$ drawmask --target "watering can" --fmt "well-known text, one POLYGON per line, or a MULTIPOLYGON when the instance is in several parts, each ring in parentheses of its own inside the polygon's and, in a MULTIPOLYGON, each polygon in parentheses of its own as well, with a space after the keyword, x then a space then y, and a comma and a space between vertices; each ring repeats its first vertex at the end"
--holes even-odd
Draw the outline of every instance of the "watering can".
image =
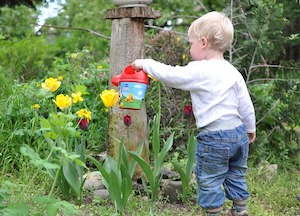
POLYGON ((123 71, 120 75, 115 75, 117 76, 112 77, 111 81, 113 85, 119 87, 120 89, 120 93, 119 108, 125 109, 129 109, 138 110, 142 108, 143 100, 144 99, 149 82, 147 73, 146 73, 142 70, 141 70, 137 73, 129 64, 123 71))

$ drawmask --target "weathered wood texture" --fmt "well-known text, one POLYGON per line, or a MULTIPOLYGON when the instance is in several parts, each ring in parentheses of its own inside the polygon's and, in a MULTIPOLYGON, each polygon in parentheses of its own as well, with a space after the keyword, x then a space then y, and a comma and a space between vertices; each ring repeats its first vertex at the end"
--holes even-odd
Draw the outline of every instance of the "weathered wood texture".
POLYGON ((107 11, 105 19, 112 19, 131 18, 135 18, 154 19, 158 18, 161 16, 160 11, 155 10, 152 8, 148 6, 144 6, 146 7, 128 7, 111 9, 107 11))
MULTIPOLYGON (((111 34, 110 55, 110 79, 114 76, 122 73, 123 69, 130 64, 136 59, 143 57, 144 47, 144 19, 154 17, 154 14, 149 17, 146 16, 146 11, 149 11, 149 7, 142 7, 140 8, 119 8, 108 11, 109 18, 113 18, 111 34), (142 12, 142 18, 137 18, 137 11, 142 12), (124 18, 125 15, 130 17, 124 18), (121 13, 123 17, 119 17, 121 13), (114 13, 114 16, 110 15, 114 13)), ((123 137, 127 150, 136 151, 139 146, 143 143, 144 145, 142 156, 146 161, 149 161, 149 152, 147 130, 147 118, 145 104, 144 104, 141 110, 135 110, 121 109, 115 106, 109 113, 108 149, 107 147, 108 155, 116 157, 119 151, 120 141, 123 137), (123 119, 126 114, 131 115, 132 123, 129 127, 129 140, 127 136, 127 128, 124 124, 123 119)), ((133 178, 136 179, 140 178, 142 174, 141 168, 137 167, 133 178)), ((119 89, 110 83, 110 88, 114 88, 117 90, 119 89)))

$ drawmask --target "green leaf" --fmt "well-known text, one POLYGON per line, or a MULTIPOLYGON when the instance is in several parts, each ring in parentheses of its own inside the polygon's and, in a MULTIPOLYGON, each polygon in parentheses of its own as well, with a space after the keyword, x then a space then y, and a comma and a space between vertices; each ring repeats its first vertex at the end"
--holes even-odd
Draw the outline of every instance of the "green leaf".
POLYGON ((14 133, 12 134, 22 136, 26 133, 23 132, 26 130, 22 129, 19 129, 12 132, 14 133))
POLYGON ((128 201, 128 197, 129 197, 132 191, 132 182, 131 185, 128 178, 123 178, 121 183, 122 197, 122 206, 126 207, 128 201))
POLYGON ((155 158, 158 154, 160 150, 160 139, 159 135, 160 125, 160 117, 159 115, 155 115, 154 117, 153 124, 153 146, 154 156, 155 158))
POLYGON ((150 184, 154 184, 154 180, 155 180, 153 175, 149 164, 141 157, 135 152, 129 152, 130 154, 137 162, 141 167, 143 170, 150 184))
POLYGON ((37 165, 39 165, 47 169, 59 169, 60 166, 58 164, 47 162, 49 161, 44 160, 35 161, 37 162, 37 165))
POLYGON ((3 216, 25 216, 29 215, 29 206, 27 204, 21 203, 17 203, 15 204, 9 205, 5 208, 1 210, 0 211, 0 215, 3 216))
POLYGON ((52 131, 48 132, 45 133, 46 138, 53 139, 51 140, 56 140, 58 136, 56 132, 52 131))
MULTIPOLYGON (((56 216, 59 211, 62 211, 64 216, 78 215, 78 210, 77 210, 75 205, 72 204, 65 201, 56 200, 55 198, 51 198, 46 202, 47 206, 47 216, 56 216)), ((46 201, 46 198, 45 199, 46 201)))
POLYGON ((76 137, 76 133, 77 133, 76 129, 73 127, 66 127, 66 130, 71 137, 76 137))
MULTIPOLYGON (((125 149, 125 153, 124 153, 123 149, 124 143, 123 145, 123 140, 124 140, 122 136, 119 148, 119 152, 117 162, 117 167, 115 167, 115 171, 118 172, 120 170, 121 162, 122 164, 123 154, 124 154, 126 154, 126 150, 125 149)), ((126 155, 123 156, 126 157, 126 155)))
MULTIPOLYGON (((72 190, 71 192, 72 189, 70 185, 66 179, 63 173, 63 170, 61 169, 59 169, 58 180, 57 178, 57 183, 59 186, 65 199, 68 200, 71 198, 71 194, 72 190)), ((54 173, 54 177, 55 175, 57 173, 54 173)))
POLYGON ((128 171, 124 165, 122 165, 121 168, 122 176, 123 178, 121 186, 123 198, 122 197, 123 202, 123 206, 127 206, 126 205, 128 198, 130 195, 132 191, 132 175, 131 177, 128 171))
POLYGON ((106 172, 110 172, 112 169, 117 175, 118 173, 118 177, 121 178, 120 167, 121 167, 121 163, 117 163, 119 162, 112 157, 108 156, 107 156, 105 161, 103 165, 103 167, 108 171, 106 172))
POLYGON ((189 179, 185 172, 183 170, 180 166, 176 161, 173 161, 172 163, 175 169, 180 175, 182 183, 183 191, 183 200, 185 200, 187 196, 189 188, 189 179))
POLYGON ((0 188, 0 208, 3 201, 8 199, 10 195, 10 192, 6 189, 0 188))
POLYGON ((100 162, 93 157, 89 155, 85 156, 87 157, 87 159, 91 161, 97 168, 101 173, 103 177, 106 182, 109 182, 109 175, 108 173, 101 164, 100 162))
POLYGON ((30 147, 27 145, 22 145, 24 146, 20 147, 20 152, 25 156, 30 157, 30 159, 35 160, 41 159, 39 155, 30 147))
POLYGON ((78 198, 80 195, 81 179, 77 172, 75 165, 70 161, 66 162, 68 163, 63 164, 63 172, 64 176, 69 184, 75 193, 78 198))
MULTIPOLYGON (((68 216, 74 215, 78 215, 78 209, 77 211, 76 206, 63 200, 63 201, 58 200, 57 202, 53 204, 53 208, 59 210, 63 212, 63 215, 68 216)), ((54 216, 56 216, 55 214, 54 216)))
POLYGON ((77 85, 75 89, 76 92, 80 91, 83 95, 89 94, 90 93, 86 91, 86 86, 82 85, 77 85))
POLYGON ((56 203, 51 204, 47 205, 47 216, 56 216, 59 210, 56 205, 56 203))
MULTIPOLYGON (((137 163, 137 161, 135 160, 131 160, 131 161, 129 165, 129 169, 128 167, 129 174, 131 177, 132 179, 137 163)), ((137 150, 136 152, 138 156, 141 156, 143 150, 144 144, 141 144, 137 150)))
POLYGON ((43 128, 44 128, 50 129, 51 128, 51 124, 48 119, 46 119, 42 117, 40 117, 40 123, 43 128))
POLYGON ((76 210, 76 206, 68 202, 63 200, 64 201, 58 201, 56 204, 57 208, 61 211, 62 211, 64 216, 71 216, 78 215, 79 213, 77 209, 76 210))
MULTIPOLYGON (((152 201, 156 201, 158 188, 159 188, 160 180, 162 176, 156 175, 158 176, 154 176, 150 168, 150 167, 147 162, 134 152, 130 152, 131 156, 137 161, 143 170, 147 178, 150 185, 152 196, 152 201)), ((147 188, 144 189, 147 190, 147 188)))
POLYGON ((32 148, 27 145, 23 145, 20 149, 21 154, 30 158, 30 162, 34 165, 40 168, 41 167, 43 167, 47 169, 58 169, 59 167, 60 166, 54 163, 51 163, 46 160, 40 158, 40 157, 32 148))
POLYGON ((117 180, 119 179, 116 173, 112 170, 109 175, 109 186, 110 184, 109 191, 108 189, 111 198, 115 203, 117 207, 120 211, 122 211, 124 210, 124 206, 122 204, 121 186, 119 181, 117 180))
POLYGON ((88 168, 84 162, 77 158, 76 158, 73 160, 78 166, 83 167, 87 169, 88 169, 88 168))
POLYGON ((118 159, 120 160, 121 159, 122 159, 121 163, 122 161, 124 165, 128 170, 129 164, 128 154, 127 152, 124 144, 123 143, 123 137, 120 144, 120 155, 123 157, 118 159))
POLYGON ((40 89, 39 89, 37 93, 34 95, 39 99, 44 99, 53 97, 53 93, 50 91, 42 88, 40 89))
POLYGON ((187 149, 188 155, 188 159, 186 167, 186 174, 188 178, 189 179, 191 175, 193 170, 195 157, 196 147, 196 139, 193 132, 192 131, 190 135, 189 133, 187 149))
POLYGON ((166 155, 172 146, 173 144, 174 131, 169 137, 165 143, 163 148, 162 150, 159 154, 157 160, 154 165, 154 175, 155 177, 159 175, 160 169, 164 160, 164 159, 166 155))
POLYGON ((38 197, 33 197, 32 200, 38 204, 48 204, 52 203, 57 202, 57 199, 53 198, 55 197, 43 196, 36 196, 38 197))

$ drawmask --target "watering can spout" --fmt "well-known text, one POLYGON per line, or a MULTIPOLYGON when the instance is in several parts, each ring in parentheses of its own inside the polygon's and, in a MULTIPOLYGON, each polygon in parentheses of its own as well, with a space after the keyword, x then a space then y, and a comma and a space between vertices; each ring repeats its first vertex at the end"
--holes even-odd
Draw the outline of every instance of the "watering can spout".
POLYGON ((111 78, 113 79, 111 81, 113 85, 118 87, 119 85, 120 80, 121 76, 122 75, 117 75, 111 78))

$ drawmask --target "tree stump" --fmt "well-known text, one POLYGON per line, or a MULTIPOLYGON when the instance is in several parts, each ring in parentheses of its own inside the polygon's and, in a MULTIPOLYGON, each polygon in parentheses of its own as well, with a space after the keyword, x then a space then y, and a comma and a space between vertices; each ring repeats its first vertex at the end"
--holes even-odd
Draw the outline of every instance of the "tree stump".
MULTIPOLYGON (((144 46, 144 19, 154 19, 160 17, 160 12, 156 11, 146 5, 145 7, 114 8, 116 9, 107 10, 106 19, 112 19, 111 41, 110 46, 110 80, 114 76, 122 73, 123 69, 128 65, 129 65, 136 59, 143 58, 144 46)), ((149 148, 147 132, 147 117, 145 105, 144 103, 142 109, 138 110, 121 109, 116 106, 112 108, 109 113, 108 134, 108 142, 107 151, 110 156, 117 158, 119 150, 120 142, 123 138, 125 147, 129 151, 136 151, 141 144, 144 144, 142 155, 144 160, 149 161, 149 148), (132 123, 129 127, 129 140, 127 137, 127 126, 124 125, 123 119, 125 115, 131 115, 132 123)), ((137 166, 134 174, 133 179, 137 179, 141 177, 142 173, 141 167, 137 166)), ((114 88, 118 91, 119 90, 110 83, 110 88, 114 88)))

